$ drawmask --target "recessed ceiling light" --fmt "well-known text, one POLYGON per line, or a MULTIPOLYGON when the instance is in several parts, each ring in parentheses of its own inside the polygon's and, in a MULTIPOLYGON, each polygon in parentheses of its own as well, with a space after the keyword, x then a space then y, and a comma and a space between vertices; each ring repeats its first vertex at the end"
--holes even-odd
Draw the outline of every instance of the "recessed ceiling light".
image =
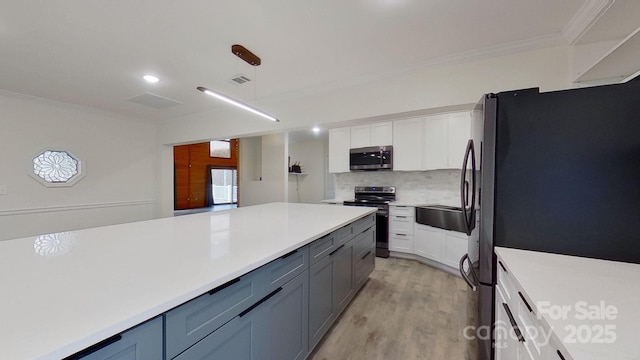
POLYGON ((150 83, 157 83, 159 80, 159 78, 153 75, 144 75, 143 78, 146 81, 150 83))
POLYGON ((316 126, 317 127, 313 127, 312 130, 314 133, 318 133, 320 130, 320 128, 316 126))

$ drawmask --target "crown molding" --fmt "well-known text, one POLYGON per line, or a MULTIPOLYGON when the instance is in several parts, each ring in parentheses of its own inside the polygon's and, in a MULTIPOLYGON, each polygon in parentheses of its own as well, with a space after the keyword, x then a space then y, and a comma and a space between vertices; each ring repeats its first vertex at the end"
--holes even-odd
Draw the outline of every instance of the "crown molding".
POLYGON ((562 33, 567 42, 572 45, 576 43, 597 21, 613 4, 616 0, 587 0, 584 4, 572 18, 563 29, 562 33))
POLYGON ((539 49, 561 45, 566 45, 566 39, 559 33, 555 34, 540 36, 518 41, 501 44, 449 55, 431 59, 415 67, 433 67, 443 65, 451 65, 477 61, 502 56, 518 53, 531 51, 539 49))

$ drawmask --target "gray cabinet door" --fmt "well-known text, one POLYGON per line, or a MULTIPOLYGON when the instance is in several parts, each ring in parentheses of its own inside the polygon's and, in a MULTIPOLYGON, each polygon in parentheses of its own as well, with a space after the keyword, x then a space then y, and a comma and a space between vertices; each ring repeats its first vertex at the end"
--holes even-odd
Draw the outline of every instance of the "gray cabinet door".
POLYGON ((167 358, 171 359, 229 321, 264 296, 267 290, 265 286, 265 272, 256 270, 211 291, 171 310, 166 313, 166 350, 167 358))
POLYGON ((354 291, 358 291, 364 284, 375 267, 375 248, 371 248, 373 249, 368 250, 363 254, 356 256, 354 260, 355 263, 354 268, 354 291))
POLYGON ((265 323, 266 351, 266 358, 272 360, 301 360, 305 358, 308 352, 309 310, 309 274, 307 270, 283 286, 283 289, 263 305, 266 319, 265 323))
POLYGON ((352 243, 350 240, 341 248, 338 251, 331 255, 333 262, 333 311, 337 316, 346 306, 352 298, 354 293, 353 280, 353 248, 352 243))
POLYGON ((262 334, 264 327, 264 316, 258 307, 243 316, 238 316, 197 343, 176 357, 175 360, 215 360, 222 359, 245 360, 252 360, 263 359, 264 349, 264 343, 262 334))
POLYGON ((333 310, 333 260, 331 256, 326 256, 318 262, 310 267, 309 278, 309 348, 313 349, 331 325, 335 317, 333 310))
POLYGON ((81 352, 74 355, 69 359, 96 360, 134 360, 163 359, 162 342, 163 341, 162 316, 155 318, 121 334, 111 338, 104 342, 99 343, 81 352))

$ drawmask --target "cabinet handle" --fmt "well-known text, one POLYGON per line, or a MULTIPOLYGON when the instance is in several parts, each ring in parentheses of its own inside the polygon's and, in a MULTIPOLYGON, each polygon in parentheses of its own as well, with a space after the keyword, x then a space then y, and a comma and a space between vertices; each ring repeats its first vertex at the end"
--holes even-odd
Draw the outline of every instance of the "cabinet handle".
POLYGON ((209 291, 208 292, 209 295, 212 295, 234 284, 240 281, 242 279, 239 277, 237 278, 236 278, 227 282, 227 283, 221 285, 209 291))
POLYGON ((104 340, 85 349, 77 353, 67 357, 62 360, 75 360, 80 359, 98 351, 122 339, 122 335, 118 334, 104 340))
POLYGON ((369 251, 364 255, 362 256, 361 260, 364 260, 370 253, 371 255, 371 251, 369 251))
POLYGON ((279 288, 275 290, 245 310, 239 314, 239 317, 242 317, 246 315, 260 305, 275 295, 282 290, 282 287, 279 287, 279 288))
POLYGON ((509 273, 508 272, 506 269, 506 268, 501 261, 498 261, 498 263, 505 273, 509 273))
POLYGON ((296 253, 297 253, 298 249, 294 250, 280 257, 280 259, 284 259, 296 253))
POLYGON ((344 247, 344 243, 343 245, 341 245, 336 249, 329 254, 329 256, 332 256, 342 248, 344 247))
POLYGON ((524 303, 528 310, 532 313, 534 313, 533 310, 524 297, 522 293, 518 291, 519 296, 524 303))
POLYGON ((408 217, 406 216, 396 216, 396 218, 400 218, 404 219, 408 217))
POLYGON ((525 342, 525 340, 508 306, 508 304, 504 303, 503 304, 513 329, 520 342, 525 342))
POLYGON ((565 358, 560 351, 561 350, 557 350, 557 354, 561 360, 566 360, 565 358))
POLYGON ((405 237, 408 235, 404 234, 394 234, 397 236, 401 236, 405 237))

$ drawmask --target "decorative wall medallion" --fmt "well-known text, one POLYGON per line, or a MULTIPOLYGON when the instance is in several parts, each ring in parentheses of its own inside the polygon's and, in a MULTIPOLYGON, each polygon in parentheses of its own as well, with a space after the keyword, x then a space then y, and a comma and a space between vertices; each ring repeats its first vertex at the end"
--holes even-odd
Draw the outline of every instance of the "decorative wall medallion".
POLYGON ((34 177, 46 186, 68 186, 72 185, 82 177, 82 173, 81 162, 73 155, 67 151, 61 150, 45 150, 33 158, 33 173, 34 177))

